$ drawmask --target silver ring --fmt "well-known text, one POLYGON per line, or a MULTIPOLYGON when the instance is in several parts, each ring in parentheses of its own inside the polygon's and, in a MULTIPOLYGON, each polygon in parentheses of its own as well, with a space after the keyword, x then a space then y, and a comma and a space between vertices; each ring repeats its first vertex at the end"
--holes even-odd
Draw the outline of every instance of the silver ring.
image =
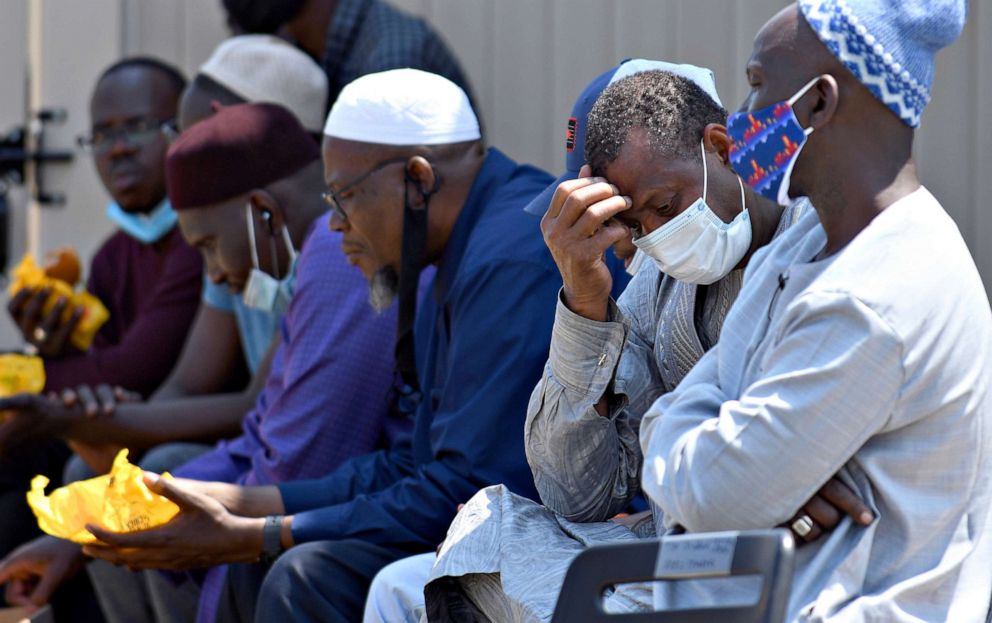
POLYGON ((802 538, 806 538, 812 531, 814 525, 812 519, 807 514, 803 514, 791 523, 791 528, 796 534, 802 538))
POLYGON ((48 336, 47 331, 43 328, 39 326, 34 329, 32 336, 36 343, 42 343, 46 341, 48 336))

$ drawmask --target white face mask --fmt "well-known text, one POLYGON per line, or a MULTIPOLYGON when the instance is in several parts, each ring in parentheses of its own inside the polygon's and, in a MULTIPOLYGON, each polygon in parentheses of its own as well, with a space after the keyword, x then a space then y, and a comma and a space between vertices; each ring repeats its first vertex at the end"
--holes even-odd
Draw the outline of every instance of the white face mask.
MULTIPOLYGON (((251 205, 249 202, 246 206, 246 215, 251 256, 253 266, 242 295, 242 300, 246 307, 267 312, 283 313, 286 309, 292 296, 293 282, 295 278, 295 264, 297 255, 285 225, 281 229, 282 238, 290 258, 290 265, 284 277, 280 281, 262 270, 259 266, 254 227, 254 222, 251 211, 251 205)), ((272 251, 274 264, 277 264, 274 245, 272 251)))
POLYGON ((752 233, 749 215, 745 202, 743 184, 739 177, 742 210, 732 222, 726 223, 710 209, 706 202, 708 178, 705 151, 701 140, 704 178, 703 196, 677 216, 651 233, 634 239, 634 244, 657 263, 661 271, 677 280, 693 284, 706 285, 714 283, 731 272, 744 256, 751 245, 752 233))
POLYGON ((632 277, 636 275, 642 265, 647 257, 643 250, 637 249, 636 253, 631 259, 625 269, 628 275, 632 277))

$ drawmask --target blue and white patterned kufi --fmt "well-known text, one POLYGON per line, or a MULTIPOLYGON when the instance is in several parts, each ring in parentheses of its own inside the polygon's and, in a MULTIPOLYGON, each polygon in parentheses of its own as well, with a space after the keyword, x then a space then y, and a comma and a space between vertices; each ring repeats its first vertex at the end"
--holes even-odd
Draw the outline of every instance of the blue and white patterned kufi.
POLYGON ((911 127, 918 127, 922 113, 930 98, 934 72, 934 58, 937 51, 951 44, 961 33, 967 15, 967 0, 798 0, 798 6, 807 22, 833 55, 841 61, 874 95, 911 127))

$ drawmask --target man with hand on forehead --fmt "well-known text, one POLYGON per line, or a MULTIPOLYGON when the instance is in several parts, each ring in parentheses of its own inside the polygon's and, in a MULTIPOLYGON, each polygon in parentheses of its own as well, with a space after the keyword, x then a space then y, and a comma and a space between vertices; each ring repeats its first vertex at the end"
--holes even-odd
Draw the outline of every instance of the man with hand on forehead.
POLYGON ((553 311, 547 304, 561 283, 533 219, 521 209, 550 182, 550 176, 532 167, 518 165, 497 150, 484 148, 476 116, 464 91, 442 77, 407 68, 362 77, 343 90, 325 125, 324 174, 332 207, 331 227, 340 233, 343 252, 372 284, 377 306, 399 297, 401 320, 413 320, 412 344, 399 336, 399 358, 413 346, 415 380, 406 404, 414 404, 412 434, 387 449, 350 460, 319 480, 243 487, 213 482, 195 487, 184 481, 150 480, 151 488, 179 502, 182 511, 168 526, 135 534, 112 534, 93 528, 103 544, 86 549, 89 554, 129 566, 181 568, 276 558, 275 563, 232 566, 220 617, 235 620, 355 620, 361 616, 369 581, 381 567, 403 556, 435 548, 460 503, 484 485, 502 482, 518 494, 536 496, 519 435, 529 391, 546 358, 553 311), (403 309, 416 308, 419 273, 427 265, 437 266, 435 276, 414 318, 404 318, 403 309))
MULTIPOLYGON (((989 522, 992 499, 992 314, 980 276, 956 225, 918 179, 912 155, 913 135, 930 95, 936 51, 957 39, 966 18, 965 0, 893 3, 885 0, 802 0, 778 13, 758 33, 747 69, 751 89, 742 111, 729 118, 730 160, 757 190, 782 202, 806 194, 816 208, 750 261, 745 285, 725 322, 720 342, 698 363, 675 390, 661 397, 644 416, 641 429, 644 488, 656 505, 659 527, 697 532, 767 528, 792 519, 803 502, 837 472, 877 517, 868 527, 845 518, 831 533, 799 550, 786 617, 788 621, 985 621, 992 589, 992 533, 989 522)), ((656 605, 666 606, 675 595, 669 587, 655 590, 656 605)))
MULTIPOLYGON (((648 512, 610 522, 619 513, 636 510, 641 494, 638 430, 641 416, 657 397, 672 390, 719 337, 723 321, 741 286, 743 269, 755 251, 786 231, 810 206, 803 198, 783 208, 745 187, 730 165, 730 141, 712 75, 706 68, 635 59, 598 77, 589 87, 602 92, 587 111, 584 151, 588 164, 577 179, 558 184, 541 225, 562 277, 549 361, 531 398, 525 430, 525 449, 544 507, 495 486, 478 493, 455 519, 425 590, 427 616, 434 621, 473 608, 493 620, 543 620, 551 616, 568 564, 582 549, 593 544, 657 536, 648 512), (602 257, 607 245, 632 234, 644 262, 616 304, 610 297, 610 275, 602 257)), ((867 511, 846 488, 834 482, 810 500, 825 528, 833 527, 838 513, 867 511)), ((609 596, 611 608, 633 612, 651 607, 650 585, 625 585, 609 596)))
MULTIPOLYGON (((169 191, 184 237, 203 254, 208 273, 235 291, 286 310, 271 370, 254 408, 245 414, 241 437, 227 441, 172 472, 180 478, 258 485, 322 476, 348 460, 381 446, 390 407, 395 314, 374 314, 369 310, 364 279, 346 263, 340 247, 341 236, 328 230, 318 146, 290 112, 273 104, 246 104, 223 108, 212 117, 190 127, 172 146, 166 163, 169 191), (288 287, 290 274, 297 275, 292 289, 288 287)), ((135 574, 96 560, 88 567, 107 617, 114 621, 191 619, 196 611, 199 589, 189 580, 174 587, 154 571, 135 574)), ((224 423, 204 421, 202 413, 178 411, 169 418, 150 418, 128 412, 94 420, 52 418, 59 434, 89 442, 108 440, 139 448, 164 441, 199 435, 215 436, 224 423)), ((48 585, 52 574, 64 573, 80 555, 78 545, 45 538, 14 554, 0 566, 0 581, 40 575, 48 585)), ((215 543, 186 517, 148 534, 148 539, 163 533, 193 540, 187 555, 208 556, 215 543)), ((223 569, 211 569, 205 578, 203 602, 212 609, 223 582, 223 569)), ((190 485, 194 491, 210 490, 210 484, 190 485)))

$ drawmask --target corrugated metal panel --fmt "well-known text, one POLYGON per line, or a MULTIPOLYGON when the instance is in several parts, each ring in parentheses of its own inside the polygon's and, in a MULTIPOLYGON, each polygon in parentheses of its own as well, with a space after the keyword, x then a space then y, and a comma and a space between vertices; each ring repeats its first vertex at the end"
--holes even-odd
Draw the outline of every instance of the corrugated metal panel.
MULTIPOLYGON (((787 0, 393 0, 393 4, 431 20, 458 54, 473 84, 490 141, 517 158, 557 171, 563 166, 564 123, 576 95, 590 79, 625 57, 642 56, 707 66, 714 70, 724 105, 733 111, 747 92, 743 70, 755 33, 787 0)), ((957 221, 969 243, 988 286, 992 284, 992 211, 979 207, 992 192, 992 126, 985 111, 992 110, 992 5, 971 1, 969 21, 961 39, 939 56, 934 98, 917 135, 917 151, 921 177, 957 221)), ((177 0, 166 3, 125 0, 125 51, 155 53, 178 62, 191 72, 224 34, 218 0, 177 0)))
MULTIPOLYGON (((592 77, 626 57, 641 56, 701 65, 713 68, 725 107, 736 110, 747 91, 743 70, 755 34, 764 22, 788 2, 781 0, 482 0, 403 0, 394 3, 431 20, 460 56, 479 96, 490 140, 513 156, 558 172, 563 165, 564 123, 576 95, 592 77), (469 35, 459 31, 470 23, 469 35)), ((961 38, 938 56, 935 91, 916 139, 916 152, 921 177, 962 229, 988 288, 992 292, 992 209, 983 208, 984 200, 992 195, 992 123, 988 111, 992 109, 992 4, 971 1, 968 22, 961 38)))

